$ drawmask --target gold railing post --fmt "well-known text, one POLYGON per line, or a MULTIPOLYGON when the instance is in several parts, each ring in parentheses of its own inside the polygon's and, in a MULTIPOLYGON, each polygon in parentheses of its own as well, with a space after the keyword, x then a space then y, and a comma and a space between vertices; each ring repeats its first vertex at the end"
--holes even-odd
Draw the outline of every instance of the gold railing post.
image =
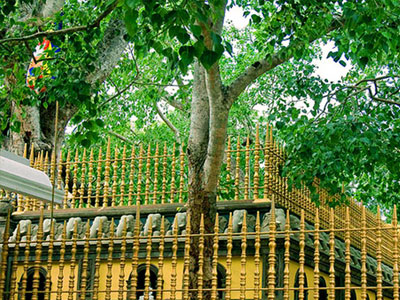
MULTIPOLYGON (((79 203, 79 207, 82 208, 84 207, 84 199, 85 185, 86 167, 86 148, 84 148, 82 159, 81 168, 81 177, 80 188, 79 192, 80 194, 79 203)), ((88 199, 87 202, 89 202, 88 199)), ((88 195, 89 197, 89 194, 88 195)))
POLYGON ((102 178, 102 149, 100 146, 99 151, 97 163, 97 170, 96 187, 95 206, 96 208, 99 207, 100 203, 101 190, 102 178))
POLYGON ((320 239, 319 230, 319 225, 320 227, 319 220, 319 210, 317 207, 315 217, 315 222, 314 226, 315 230, 314 237, 314 300, 318 300, 319 298, 319 282, 320 272, 319 267, 320 257, 320 253, 319 249, 320 245, 319 237, 320 239))
POLYGON ((26 295, 27 285, 27 276, 29 265, 30 250, 31 244, 31 235, 32 227, 30 223, 29 224, 27 230, 26 238, 25 243, 24 255, 23 268, 23 272, 21 284, 21 299, 25 299, 26 295))
POLYGON ((244 187, 245 189, 244 194, 244 198, 245 200, 249 200, 250 180, 250 144, 249 137, 248 135, 246 139, 245 156, 245 170, 244 187))
POLYGON ((380 208, 378 204, 377 211, 377 217, 376 215, 377 223, 378 227, 376 235, 376 253, 377 267, 376 272, 377 292, 377 300, 383 300, 383 292, 382 287, 383 283, 382 272, 382 221, 380 217, 380 208))
POLYGON ((62 298, 62 293, 64 277, 63 271, 64 271, 65 254, 66 250, 66 236, 67 238, 66 231, 66 221, 64 221, 64 223, 62 235, 61 240, 62 240, 60 248, 60 256, 58 266, 58 274, 57 287, 56 300, 61 300, 62 298))
POLYGON ((104 176, 103 191, 104 189, 103 196, 103 202, 102 207, 107 207, 108 205, 108 199, 110 184, 109 186, 110 176, 111 154, 110 143, 110 138, 108 138, 106 153, 105 167, 104 176))
POLYGON ((125 218, 123 222, 122 238, 120 252, 121 250, 120 261, 119 279, 118 292, 118 300, 122 300, 124 299, 123 295, 124 295, 123 289, 124 291, 125 279, 125 267, 127 243, 126 239, 127 233, 127 223, 125 218))
MULTIPOLYGON (((38 293, 40 276, 39 272, 40 272, 41 257, 42 253, 43 233, 43 209, 41 209, 39 222, 37 235, 36 236, 35 258, 34 265, 34 270, 32 286, 32 300, 37 300, 38 298, 38 293)), ((1 284, 0 286, 0 290, 2 288, 1 284)))
POLYGON ((134 203, 133 197, 134 185, 134 181, 135 163, 135 148, 136 147, 132 146, 131 155, 130 169, 129 176, 129 180, 128 199, 128 205, 133 205, 134 203))
MULTIPOLYGON (((97 237, 96 248, 95 269, 94 271, 93 286, 92 300, 96 300, 99 298, 98 295, 99 286, 100 280, 100 273, 99 275, 100 265, 101 255, 103 228, 103 220, 101 219, 99 224, 97 237)), ((114 228, 113 223, 114 225, 114 221, 113 218, 111 222, 110 230, 113 234, 114 228)))
POLYGON ((399 247, 398 241, 399 243, 398 236, 398 227, 397 212, 397 208, 395 204, 392 215, 393 240, 393 300, 399 300, 399 266, 398 262, 399 258, 399 252, 398 245, 399 247))
MULTIPOLYGON (((260 299, 260 249, 261 245, 260 236, 260 213, 261 212, 257 211, 255 229, 255 238, 254 249, 255 247, 254 262, 255 267, 254 274, 254 300, 256 300, 260 299)), ((258 131, 258 127, 257 125, 257 129, 258 131)))
POLYGON ((290 223, 290 213, 289 208, 286 212, 285 234, 285 238, 284 246, 285 250, 284 255, 284 279, 283 277, 284 288, 283 299, 285 300, 289 300, 289 287, 290 271, 289 267, 290 263, 290 228, 291 230, 290 223))
POLYGON ((137 186, 136 205, 138 205, 141 203, 141 199, 142 181, 142 172, 143 166, 144 152, 142 144, 140 146, 138 162, 138 169, 137 186))
POLYGON ((199 268, 197 276, 197 284, 198 288, 197 299, 202 300, 203 298, 203 279, 204 273, 203 269, 204 265, 204 246, 205 240, 204 235, 205 231, 204 224, 204 216, 202 213, 201 216, 199 231, 199 260, 198 265, 199 263, 199 268))
POLYGON ((218 259, 219 239, 219 215, 217 212, 215 219, 214 234, 213 247, 212 268, 212 281, 211 300, 216 300, 217 298, 217 279, 218 273, 217 269, 218 263, 218 259))
POLYGON ((361 300, 366 300, 367 298, 367 268, 366 264, 367 254, 367 231, 366 214, 366 210, 364 206, 362 206, 362 217, 361 222, 362 226, 361 237, 361 300))
POLYGON ((145 200, 144 204, 147 205, 150 203, 150 176, 151 158, 151 147, 149 143, 147 151, 146 163, 145 182, 145 200))
POLYGON ((162 164, 162 189, 161 204, 167 203, 166 202, 166 198, 167 174, 167 165, 168 167, 167 160, 167 147, 165 142, 164 144, 163 152, 162 159, 163 157, 162 164))
POLYGON ((70 170, 70 160, 71 154, 70 150, 68 150, 65 165, 65 184, 64 188, 65 192, 63 204, 63 208, 65 209, 68 207, 69 189, 70 170))
POLYGON ((247 248, 247 215, 246 211, 243 215, 242 232, 241 231, 242 236, 241 249, 241 261, 240 282, 240 300, 245 300, 246 298, 246 272, 247 256, 246 252, 247 248))
MULTIPOLYGON (((112 278, 113 272, 112 274, 113 261, 114 241, 114 228, 115 230, 114 218, 112 218, 111 223, 110 230, 110 234, 108 248, 107 265, 106 286, 105 299, 107 300, 111 299, 111 294, 112 278)), ((133 272, 132 275, 133 277, 133 272)))
POLYGON ((165 221, 164 216, 162 216, 161 223, 160 233, 159 252, 158 270, 157 283, 157 291, 156 300, 162 300, 163 298, 163 285, 162 287, 163 281, 163 272, 164 254, 164 250, 165 240, 164 242, 165 236, 165 227, 164 223, 165 221))
POLYGON ((186 231, 185 246, 184 259, 183 290, 184 291, 183 295, 183 299, 189 299, 189 294, 190 264, 190 250, 191 244, 190 246, 191 240, 191 221, 190 214, 187 214, 186 231))
POLYGON ((87 220, 86 227, 85 240, 84 244, 83 253, 82 267, 80 275, 81 275, 80 295, 80 299, 83 300, 86 298, 87 283, 88 263, 89 248, 90 246, 89 242, 90 232, 90 222, 91 221, 87 220))
POLYGON ((124 205, 125 191, 125 186, 126 168, 126 161, 127 163, 126 154, 126 146, 125 144, 123 148, 122 159, 122 164, 121 177, 121 181, 119 185, 120 187, 120 200, 118 204, 119 206, 123 206, 124 205))
POLYGON ((177 269, 177 260, 178 240, 178 219, 176 215, 174 220, 173 227, 173 238, 172 251, 172 255, 171 268, 172 266, 171 273, 171 287, 170 298, 171 300, 175 300, 176 298, 176 294, 177 272, 176 267, 177 269))
POLYGON ((351 239, 350 230, 350 213, 348 205, 346 208, 346 217, 345 224, 346 222, 345 235, 345 300, 350 300, 351 296, 351 269, 350 264, 351 260, 350 245, 351 247, 350 237, 351 239))
POLYGON ((271 213, 269 227, 269 242, 268 265, 268 299, 271 300, 275 299, 275 294, 276 276, 275 272, 276 272, 275 268, 276 258, 276 231, 275 208, 275 197, 273 196, 271 208, 271 213))
POLYGON ((117 190, 118 182, 117 184, 118 162, 118 149, 116 145, 114 152, 114 162, 112 165, 113 172, 112 181, 112 195, 111 206, 114 207, 116 206, 116 200, 117 190))
POLYGON ((301 300, 305 299, 305 293, 304 289, 305 285, 305 267, 304 269, 305 263, 305 220, 304 211, 302 208, 301 212, 300 223, 299 245, 299 296, 299 300, 301 300))
POLYGON ((20 224, 18 224, 17 227, 16 238, 15 242, 14 253, 12 271, 11 277, 10 294, 10 300, 14 300, 14 297, 15 293, 17 288, 18 290, 17 281, 18 259, 21 239, 20 230, 20 224))
POLYGON ((334 268, 335 260, 335 236, 334 211, 332 207, 330 210, 330 225, 329 238, 330 236, 329 243, 330 247, 329 260, 330 264, 329 271, 329 280, 328 299, 330 300, 334 300, 335 298, 335 266, 334 268))
POLYGON ((171 170, 171 174, 170 193, 170 201, 168 202, 172 203, 174 202, 175 194, 175 186, 176 178, 175 180, 176 170, 176 160, 175 153, 176 149, 176 145, 174 142, 173 147, 172 155, 171 170))
POLYGON ((3 236, 3 240, 1 252, 0 279, 0 299, 3 299, 4 294, 6 277, 7 261, 9 246, 9 239, 10 235, 9 230, 10 232, 11 213, 8 213, 8 214, 4 231, 3 236))
POLYGON ((45 289, 44 300, 49 300, 51 297, 51 276, 53 260, 54 242, 55 223, 54 219, 51 219, 49 241, 48 249, 47 262, 47 269, 45 285, 45 289))
POLYGON ((92 184, 93 178, 93 164, 94 158, 93 147, 90 152, 88 166, 88 180, 87 199, 87 206, 85 207, 91 207, 92 205, 92 196, 93 182, 92 184))
POLYGON ((153 199, 152 204, 157 204, 158 192, 158 185, 159 159, 159 146, 157 142, 156 146, 154 160, 155 158, 154 167, 154 174, 153 193, 153 199))
POLYGON ((178 201, 179 199, 179 203, 183 203, 183 198, 184 180, 184 161, 185 155, 183 150, 184 144, 183 142, 180 149, 180 170, 179 189, 179 196, 178 201))
POLYGON ((149 228, 147 238, 146 252, 146 256, 145 267, 146 265, 145 274, 145 278, 144 283, 145 281, 144 290, 144 300, 148 300, 149 298, 150 277, 151 254, 152 246, 152 218, 150 215, 149 220, 149 228))
POLYGON ((235 172, 235 179, 234 183, 235 189, 235 195, 234 200, 239 200, 239 195, 240 191, 239 187, 240 183, 240 136, 238 136, 237 139, 236 157, 235 172))
MULTIPOLYGON (((137 283, 137 272, 139 256, 140 244, 140 236, 139 238, 140 232, 140 199, 136 204, 137 207, 136 212, 135 225, 134 234, 132 254, 132 262, 131 281, 130 300, 136 299, 137 283)), ((141 155, 142 157, 143 153, 141 150, 141 155)))
POLYGON ((260 150, 259 131, 259 124, 257 124, 256 129, 255 143, 254 156, 254 168, 253 187, 253 199, 256 200, 259 198, 259 183, 260 179, 259 172, 260 164, 259 166, 260 154, 260 150))
POLYGON ((74 223, 74 227, 72 239, 73 239, 72 244, 71 252, 70 267, 70 272, 68 290, 68 300, 73 300, 74 296, 75 281, 76 273, 75 275, 76 263, 77 242, 78 234, 78 223, 76 220, 74 223))

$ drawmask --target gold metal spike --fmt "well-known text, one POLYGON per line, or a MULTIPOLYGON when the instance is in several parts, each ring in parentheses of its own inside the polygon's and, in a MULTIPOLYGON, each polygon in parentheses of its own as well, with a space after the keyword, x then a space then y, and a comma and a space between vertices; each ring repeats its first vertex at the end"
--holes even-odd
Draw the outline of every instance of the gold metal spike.
POLYGON ((235 174, 235 195, 234 200, 239 200, 239 195, 240 189, 239 191, 240 179, 240 135, 237 139, 236 157, 235 174))
POLYGON ((256 131, 255 141, 254 158, 254 169, 253 188, 253 199, 256 200, 259 198, 259 171, 260 165, 259 161, 260 159, 260 149, 259 130, 259 124, 257 124, 256 131))
MULTIPOLYGON (((80 193, 79 202, 79 207, 82 208, 84 207, 84 197, 85 189, 86 163, 86 149, 84 149, 82 158, 81 167, 81 175, 80 184, 79 195, 80 193)), ((87 202, 90 202, 88 201, 90 200, 86 199, 87 202)))
POLYGON ((155 159, 154 166, 154 175, 153 192, 153 199, 152 204, 157 204, 158 200, 158 182, 159 156, 159 146, 157 142, 155 152, 155 156, 154 161, 155 159))
POLYGON ((110 189, 109 181, 110 183, 110 172, 111 158, 110 139, 109 137, 108 140, 106 154, 105 167, 104 176, 103 191, 104 189, 103 196, 103 202, 102 207, 107 207, 108 205, 109 187, 110 189))
POLYGON ((162 165, 163 167, 162 174, 162 189, 161 204, 165 204, 166 202, 166 193, 167 179, 166 181, 167 173, 167 147, 165 142, 164 145, 162 160, 163 159, 162 165))
POLYGON ((78 150, 76 150, 75 155, 74 161, 73 166, 74 164, 73 177, 73 182, 72 193, 72 197, 71 202, 74 207, 76 204, 75 202, 77 194, 77 183, 78 179, 77 178, 79 158, 78 154, 78 150))
POLYGON ((99 207, 100 203, 101 190, 102 186, 101 184, 102 180, 102 149, 100 146, 99 151, 97 163, 97 170, 96 187, 95 206, 96 208, 99 207))
POLYGON ((227 171, 227 181, 230 182, 231 178, 231 151, 232 153, 231 144, 231 138, 232 137, 228 136, 228 140, 226 153, 227 171))
POLYGON ((244 187, 245 185, 244 198, 245 200, 249 200, 250 180, 250 146, 249 137, 248 135, 246 140, 245 157, 245 170, 244 187))
POLYGON ((112 197, 111 204, 113 207, 116 206, 117 194, 117 190, 118 182, 117 184, 118 174, 118 149, 119 148, 115 147, 114 156, 114 163, 112 164, 113 168, 113 173, 112 182, 113 180, 112 187, 112 197))
POLYGON ((301 212, 300 223, 299 245, 299 278, 299 300, 301 300, 305 299, 305 293, 304 289, 305 285, 305 236, 305 220, 304 211, 302 208, 301 212))
POLYGON ((184 159, 185 157, 183 149, 184 148, 184 144, 182 143, 180 151, 180 170, 179 189, 179 197, 178 199, 179 203, 183 203, 183 198, 184 180, 184 159))
POLYGON ((147 205, 150 203, 150 181, 151 183, 150 176, 151 158, 151 147, 149 143, 148 147, 146 160, 146 164, 145 183, 145 200, 144 204, 147 205))
POLYGON ((136 203, 137 205, 141 203, 141 198, 142 180, 142 172, 143 166, 144 152, 142 144, 140 146, 139 155, 138 168, 137 187, 136 203))
POLYGON ((130 205, 134 205, 133 200, 134 182, 135 163, 135 148, 136 147, 132 146, 131 155, 131 159, 130 157, 131 162, 130 165, 129 180, 128 199, 129 206, 130 205))
POLYGON ((94 158, 93 147, 90 152, 88 166, 88 180, 87 199, 87 207, 91 207, 92 205, 92 199, 93 181, 93 166, 94 158))
POLYGON ((176 146, 174 142, 173 146, 172 157, 172 161, 171 165, 172 165, 171 170, 171 174, 170 193, 170 203, 173 203, 175 198, 175 186, 176 178, 175 180, 176 172, 176 156, 175 158, 176 146))
POLYGON ((362 300, 366 300, 367 298, 367 267, 366 263, 367 259, 367 230, 366 211, 365 206, 362 206, 362 213, 361 224, 362 228, 361 235, 361 298, 362 300))

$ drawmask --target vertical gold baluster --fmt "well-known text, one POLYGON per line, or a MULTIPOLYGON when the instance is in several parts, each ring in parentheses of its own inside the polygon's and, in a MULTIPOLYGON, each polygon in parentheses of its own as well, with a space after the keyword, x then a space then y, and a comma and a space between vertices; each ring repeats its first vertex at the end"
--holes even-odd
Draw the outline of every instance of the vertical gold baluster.
POLYGON ((41 152, 40 150, 39 166, 39 170, 42 171, 46 173, 48 172, 45 172, 45 166, 44 151, 42 150, 41 152))
POLYGON ((320 239, 319 228, 320 225, 319 220, 319 210, 317 207, 315 215, 315 220, 314 227, 315 225, 314 242, 314 300, 318 300, 319 298, 319 288, 320 272, 319 268, 320 256, 320 244, 319 237, 320 239))
POLYGON ((148 146, 146 162, 146 169, 145 178, 146 176, 145 183, 145 200, 144 204, 146 205, 149 204, 150 196, 150 176, 151 158, 151 148, 150 143, 148 146))
POLYGON ((64 209, 68 207, 68 198, 69 188, 70 170, 70 160, 71 154, 70 150, 68 150, 65 165, 65 187, 64 185, 65 192, 63 204, 63 207, 64 209))
MULTIPOLYGON (((85 189, 86 163, 86 149, 84 148, 82 159, 81 170, 81 178, 79 194, 80 194, 79 205, 80 209, 84 207, 84 195, 85 189)), ((89 202, 89 199, 86 199, 87 202, 89 202)))
POLYGON ((62 291, 63 287, 64 275, 63 273, 64 269, 66 242, 66 221, 64 221, 62 236, 61 238, 62 240, 60 248, 60 256, 58 264, 58 274, 57 287, 56 300, 61 300, 62 298, 62 291))
POLYGON ((231 178, 231 145, 231 138, 232 137, 228 136, 228 140, 226 153, 227 171, 227 182, 230 182, 231 178))
POLYGON ((257 123, 256 131, 254 155, 254 170, 253 189, 253 199, 258 199, 259 197, 259 168, 260 150, 259 131, 259 126, 257 123))
POLYGON ((247 258, 246 254, 247 244, 247 216, 246 211, 243 216, 242 231, 241 256, 241 261, 240 282, 240 298, 241 300, 245 300, 246 298, 246 262, 247 258))
POLYGON ((226 266, 226 290, 225 299, 227 300, 231 300, 231 293, 232 273, 232 250, 233 246, 232 239, 233 226, 232 221, 232 213, 229 214, 228 228, 227 233, 228 233, 227 240, 227 245, 226 266))
POLYGON ((397 207, 398 206, 394 205, 393 214, 392 212, 393 243, 393 299, 395 300, 399 300, 399 266, 398 262, 399 258, 398 239, 398 228, 397 211, 397 207))
POLYGON ((28 226, 25 244, 24 257, 23 268, 23 272, 21 284, 21 299, 25 299, 27 287, 27 274, 29 266, 29 258, 31 243, 31 224, 28 225, 28 226))
POLYGON ((383 294, 382 287, 383 283, 382 270, 382 222, 380 216, 380 208, 378 205, 377 210, 377 220, 378 228, 376 234, 376 253, 377 267, 376 271, 377 293, 377 300, 382 300, 383 298, 383 294))
POLYGON ((146 265, 145 274, 144 296, 144 300, 148 300, 149 298, 150 278, 150 270, 151 260, 152 240, 152 218, 150 215, 149 224, 149 229, 147 237, 146 252, 146 256, 145 267, 146 265))
POLYGON ((126 244, 127 244, 126 240, 127 230, 127 226, 126 219, 124 219, 122 235, 121 247, 120 266, 119 277, 118 296, 118 300, 123 300, 124 298, 123 293, 125 281, 125 270, 126 250, 126 244))
POLYGON ((178 220, 176 216, 174 220, 173 230, 173 234, 172 255, 172 259, 171 266, 172 264, 171 277, 171 289, 170 298, 171 300, 175 300, 176 298, 176 293, 177 269, 176 271, 177 264, 177 260, 178 240, 178 220))
POLYGON ((113 261, 114 241, 114 218, 112 218, 111 223, 110 230, 110 234, 108 248, 107 267, 106 284, 106 288, 105 299, 107 300, 111 299, 111 294, 112 278, 113 274, 112 271, 113 261))
POLYGON ((350 300, 351 296, 351 269, 350 264, 351 260, 350 245, 351 247, 350 237, 351 239, 350 230, 350 213, 348 205, 346 208, 346 217, 345 224, 346 222, 345 237, 345 298, 346 300, 350 300))
POLYGON ((330 300, 334 300, 335 298, 335 266, 334 268, 335 260, 335 230, 334 219, 335 221, 334 215, 334 211, 331 207, 330 212, 330 230, 329 234, 330 238, 329 244, 330 246, 329 263, 330 261, 329 276, 329 280, 328 299, 330 300))
POLYGON ((159 146, 157 142, 156 147, 154 159, 155 160, 154 165, 154 174, 153 193, 153 200, 152 204, 156 204, 158 201, 158 177, 159 159, 159 146))
POLYGON ((93 164, 94 158, 93 147, 90 152, 89 160, 88 165, 88 181, 87 200, 87 207, 91 207, 92 205, 92 198, 93 180, 93 164))
POLYGON ((245 165, 245 176, 244 180, 245 186, 244 197, 245 195, 245 200, 249 200, 250 199, 249 196, 250 184, 249 186, 250 178, 250 146, 249 137, 248 135, 246 140, 245 165))
POLYGON ((123 148, 122 161, 121 179, 120 188, 120 197, 119 206, 120 206, 124 205, 125 189, 125 184, 126 166, 126 146, 125 144, 123 148))
POLYGON ((110 189, 109 181, 110 183, 110 172, 111 158, 110 139, 110 137, 108 140, 106 154, 105 167, 104 178, 103 191, 104 189, 103 196, 103 207, 107 207, 108 205, 109 187, 110 189))
POLYGON ((367 298, 367 268, 366 264, 367 254, 367 230, 366 215, 366 211, 365 206, 362 206, 362 216, 361 223, 362 227, 361 236, 361 300, 366 300, 367 298))
POLYGON ((79 158, 78 154, 78 150, 76 150, 75 155, 74 165, 73 178, 72 196, 71 203, 73 206, 74 208, 76 204, 75 202, 77 194, 77 181, 78 163, 79 158))
POLYGON ((135 157, 135 148, 136 147, 132 146, 131 154, 131 158, 129 178, 129 186, 128 197, 128 201, 129 205, 133 205, 133 199, 134 181, 134 175, 135 157))
MULTIPOLYGON (((12 269, 11 276, 10 295, 10 300, 14 300, 14 298, 17 286, 17 278, 18 262, 19 250, 21 241, 20 230, 20 226, 18 223, 17 228, 16 237, 14 249, 14 253, 12 269)), ((25 147, 26 149, 26 144, 25 147)))
POLYGON ((172 165, 171 169, 171 173, 170 196, 170 203, 173 203, 175 198, 175 188, 176 164, 176 158, 175 156, 176 146, 174 142, 173 146, 172 157, 172 161, 171 165, 172 165))
POLYGON ((218 263, 218 258, 219 238, 219 215, 217 212, 215 219, 214 233, 213 248, 212 269, 212 285, 211 296, 211 300, 216 300, 217 298, 217 281, 218 273, 217 269, 218 263))
POLYGON ((82 300, 86 298, 88 267, 88 259, 89 251, 90 243, 89 245, 90 229, 90 224, 89 220, 87 220, 86 229, 85 240, 83 252, 83 256, 81 274, 80 298, 82 300))
POLYGON ((140 242, 139 238, 140 230, 140 202, 137 202, 137 208, 135 224, 135 228, 133 244, 132 265, 131 281, 130 300, 136 299, 137 277, 138 258, 140 247, 140 242))
POLYGON ((240 135, 237 139, 236 159, 235 174, 235 195, 234 200, 239 200, 239 196, 240 174, 240 135))
POLYGON ((24 147, 23 156, 25 158, 27 158, 27 149, 28 151, 27 147, 27 143, 24 143, 24 147))
POLYGON ((186 233, 185 243, 184 262, 184 268, 183 287, 184 291, 183 295, 183 299, 189 299, 189 278, 190 258, 190 252, 191 232, 191 223, 190 214, 187 214, 186 233))
POLYGON ((161 204, 167 203, 166 202, 166 187, 167 183, 166 179, 167 173, 166 174, 167 168, 167 150, 166 143, 164 143, 163 156, 163 160, 162 164, 163 168, 162 175, 162 191, 161 204))
POLYGON ((203 281, 204 273, 203 269, 204 265, 204 248, 205 238, 204 233, 205 235, 204 220, 204 216, 202 213, 201 216, 199 231, 199 255, 198 260, 199 268, 198 272, 197 277, 198 290, 197 299, 202 300, 203 298, 203 281))
POLYGON ((290 258, 290 213, 289 208, 286 212, 285 234, 285 238, 284 246, 285 250, 284 255, 284 280, 283 278, 284 288, 283 299, 285 300, 289 300, 289 280, 290 272, 289 270, 290 258))
POLYGON ((269 228, 269 247, 268 262, 269 266, 268 273, 268 299, 275 299, 275 291, 276 277, 275 272, 276 254, 275 250, 276 250, 276 232, 275 209, 275 205, 274 198, 272 203, 271 210, 271 214, 269 228))
POLYGON ((9 241, 10 233, 9 234, 10 228, 10 220, 11 216, 9 213, 6 221, 6 225, 4 230, 2 248, 1 256, 0 275, 0 299, 3 299, 6 278, 7 262, 9 245, 9 241))
POLYGON ((261 245, 260 236, 260 214, 258 210, 257 212, 255 228, 255 240, 254 249, 255 247, 254 262, 255 267, 254 274, 254 300, 256 300, 260 299, 260 249, 261 245))
POLYGON ((118 149, 119 148, 115 147, 114 157, 113 170, 113 174, 112 192, 112 205, 113 207, 116 206, 116 202, 117 186, 118 186, 117 181, 118 160, 118 149))
POLYGON ((266 135, 264 145, 264 189, 263 198, 266 199, 270 199, 270 180, 271 176, 270 169, 271 162, 270 145, 270 127, 268 124, 266 130, 266 135))
POLYGON ((163 282, 163 270, 164 258, 165 230, 164 221, 165 223, 164 216, 162 216, 161 223, 160 234, 159 251, 158 266, 157 287, 157 291, 156 300, 161 300, 164 298, 163 295, 163 286, 162 288, 163 282))
POLYGON ((73 300, 74 296, 75 280, 76 273, 75 275, 76 261, 77 243, 78 231, 77 233, 78 227, 78 223, 79 222, 75 221, 72 239, 73 239, 71 251, 70 268, 69 284, 68 295, 68 300, 73 300))
POLYGON ((137 188, 137 192, 136 203, 137 205, 141 203, 141 196, 142 178, 142 173, 143 163, 144 153, 142 144, 141 143, 139 152, 138 171, 137 188))
POLYGON ((52 151, 51 155, 50 172, 50 181, 53 182, 56 174, 55 171, 56 173, 56 155, 55 151, 52 151))
POLYGON ((51 276, 53 260, 54 243, 54 239, 55 225, 54 219, 52 219, 51 222, 48 250, 47 261, 47 269, 45 285, 45 289, 44 300, 49 300, 51 297, 51 292, 50 294, 51 288, 51 276))
POLYGON ((40 215, 36 243, 34 267, 33 281, 32 286, 32 293, 33 291, 32 298, 33 300, 37 300, 38 298, 39 281, 40 277, 39 270, 40 272, 41 258, 43 242, 43 210, 42 208, 40 215))
MULTIPOLYGON (((101 219, 100 222, 98 229, 98 233, 96 247, 96 251, 95 266, 93 282, 93 291, 92 298, 93 300, 97 300, 98 298, 98 293, 100 280, 100 276, 99 272, 100 268, 101 250, 102 247, 103 223, 101 219)), ((112 219, 110 229, 110 234, 113 234, 114 230, 114 219, 112 219)))
POLYGON ((99 151, 97 165, 97 170, 96 187, 95 206, 95 207, 99 207, 100 201, 101 188, 102 168, 102 149, 100 146, 99 151))
POLYGON ((179 194, 179 203, 183 203, 183 197, 184 179, 184 154, 183 149, 184 145, 183 142, 180 151, 180 177, 179 194))
POLYGON ((304 267, 305 263, 305 224, 304 211, 302 208, 301 213, 300 225, 299 246, 299 278, 299 300, 301 300, 305 299, 304 284, 305 286, 305 271, 304 267))

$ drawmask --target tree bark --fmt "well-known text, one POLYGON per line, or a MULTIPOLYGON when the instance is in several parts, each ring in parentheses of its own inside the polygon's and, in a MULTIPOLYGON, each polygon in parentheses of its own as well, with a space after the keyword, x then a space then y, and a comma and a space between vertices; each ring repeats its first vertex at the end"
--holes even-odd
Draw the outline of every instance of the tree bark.
MULTIPOLYGON (((5 137, 3 135, 2 147, 19 155, 23 155, 24 144, 28 144, 28 150, 33 144, 35 151, 50 151, 55 148, 57 154, 60 149, 65 137, 65 130, 70 120, 78 112, 79 107, 73 104, 67 102, 64 106, 59 108, 59 114, 57 130, 57 145, 54 145, 55 127, 55 103, 50 103, 46 109, 41 103, 33 106, 18 106, 12 98, 7 100, 13 103, 11 113, 16 115, 21 124, 19 132, 13 132, 9 130, 5 137), (23 116, 25 111, 26 117, 23 116)), ((85 81, 93 87, 96 83, 104 81, 109 75, 117 64, 123 52, 128 44, 124 39, 126 31, 122 20, 112 19, 108 22, 106 30, 102 39, 97 46, 98 52, 97 59, 92 62, 95 70, 87 74, 85 81)), ((30 6, 22 6, 27 15, 32 16, 32 11, 36 10, 38 19, 51 17, 55 13, 62 7, 64 1, 58 0, 48 0, 39 4, 34 3, 30 6)), ((10 91, 16 86, 17 82, 11 75, 6 81, 7 87, 10 91)))

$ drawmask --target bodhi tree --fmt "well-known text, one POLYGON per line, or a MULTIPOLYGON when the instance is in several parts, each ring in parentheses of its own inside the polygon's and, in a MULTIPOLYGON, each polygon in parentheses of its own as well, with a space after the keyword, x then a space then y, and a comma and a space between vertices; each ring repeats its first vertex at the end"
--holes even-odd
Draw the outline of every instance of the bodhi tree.
MULTIPOLYGON (((344 182, 368 185, 365 177, 371 167, 375 178, 387 176, 390 186, 396 186, 395 168, 400 162, 390 162, 390 151, 398 152, 399 124, 397 117, 399 103, 396 99, 399 88, 397 69, 400 8, 397 1, 297 1, 213 1, 158 1, 122 0, 109 3, 104 12, 115 10, 109 17, 123 16, 128 34, 125 38, 133 45, 136 59, 156 54, 160 57, 160 66, 168 75, 171 69, 192 77, 189 130, 186 152, 189 164, 189 196, 187 208, 191 216, 193 233, 198 233, 202 216, 207 233, 211 233, 215 222, 217 185, 223 159, 230 113, 238 104, 246 105, 255 101, 269 105, 271 114, 269 118, 280 130, 287 143, 289 158, 286 173, 294 183, 302 180, 312 189, 313 178, 321 178, 321 184, 335 194, 344 182), (354 67, 346 82, 332 85, 312 75, 311 60, 318 55, 318 44, 333 41, 336 47, 329 55, 342 65, 349 61, 354 67), (239 32, 234 39, 225 26, 226 13, 233 6, 240 6, 250 21, 248 31, 250 45, 241 43, 239 32), (338 160, 351 161, 353 153, 358 159, 344 169, 338 160), (289 98, 303 99, 306 108, 300 108, 289 98), (380 136, 389 146, 380 148, 374 134, 380 136), (339 143, 334 140, 322 142, 325 137, 344 141, 339 143), (364 180, 354 181, 355 177, 363 174, 364 180), (376 159, 368 162, 368 155, 372 154, 376 159), (374 162, 379 162, 379 167, 373 170, 374 162), (289 167, 295 162, 296 168, 289 167), (318 170, 316 164, 323 165, 318 170), (370 119, 367 115, 377 116, 370 119)), ((90 18, 84 12, 79 20, 83 24, 59 32, 57 36, 65 38, 85 38, 90 42, 106 33, 107 17, 104 26, 89 22, 90 18)), ((25 34, 28 29, 12 31, 15 25, 10 23, 0 42, 6 49, 12 42, 23 48, 23 43, 37 37, 56 35, 36 26, 37 33, 25 34)), ((212 238, 206 238, 204 250, 203 288, 211 287, 212 238)), ((199 269, 198 263, 199 249, 196 243, 191 243, 190 290, 197 290, 199 269)), ((89 92, 82 101, 84 109, 93 110, 99 103, 98 94, 89 92)), ((82 3, 69 1, 70 9, 82 3)), ((99 7, 99 3, 88 1, 93 9, 99 7)), ((63 107, 74 101, 67 97, 63 107)), ((94 54, 87 57, 88 61, 99 57, 94 54)), ((191 299, 197 299, 197 292, 191 292, 191 299)), ((51 28, 53 18, 45 23, 51 28)), ((98 70, 93 69, 91 74, 97 74, 98 70)), ((75 47, 74 54, 81 49, 75 47)), ((93 77, 86 75, 85 80, 93 77)))

